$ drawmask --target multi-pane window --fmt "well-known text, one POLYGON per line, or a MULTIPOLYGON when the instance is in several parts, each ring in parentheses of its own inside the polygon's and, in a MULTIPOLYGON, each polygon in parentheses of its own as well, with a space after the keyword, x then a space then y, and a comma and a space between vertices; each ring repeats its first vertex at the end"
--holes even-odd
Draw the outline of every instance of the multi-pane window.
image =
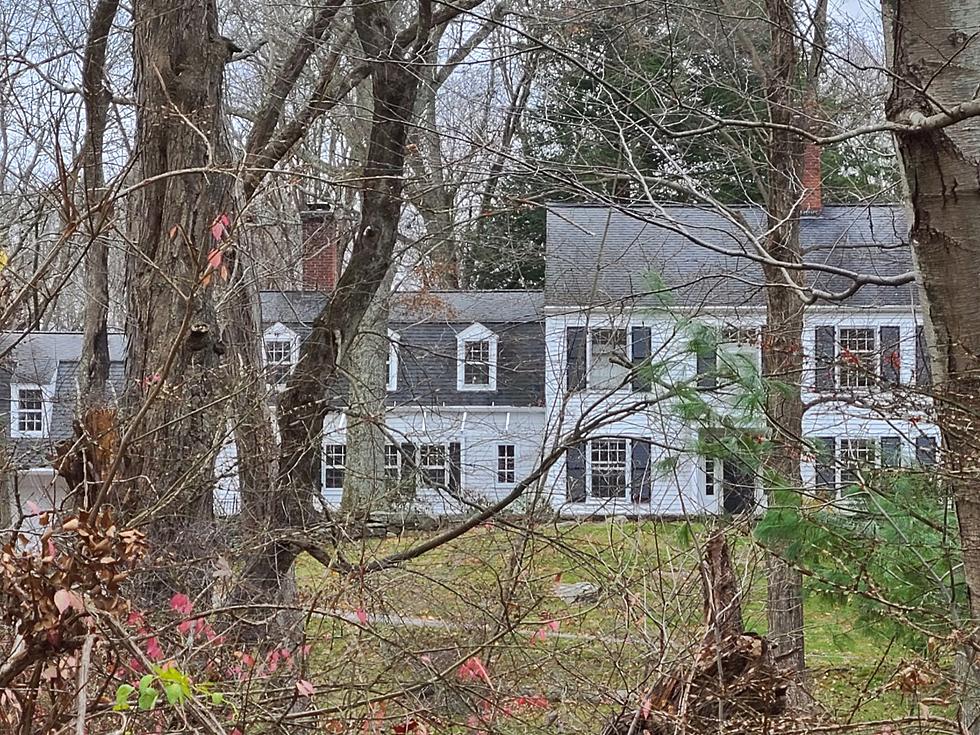
POLYGON ((324 452, 324 487, 334 489, 342 488, 344 483, 344 478, 346 455, 346 450, 345 445, 337 444, 325 445, 324 452))
POLYGON ((840 439, 840 482, 843 487, 859 484, 859 473, 875 465, 875 441, 868 439, 840 439))
POLYGON ((743 375, 747 369, 758 373, 760 355, 758 330, 750 328, 727 327, 723 329, 719 346, 719 360, 726 369, 737 375, 743 375))
POLYGON ((876 330, 871 328, 840 328, 839 333, 839 386, 849 388, 864 388, 869 387, 874 383, 876 358, 876 330))
POLYGON ((512 484, 516 481, 515 458, 515 446, 511 444, 498 444, 497 463, 497 482, 501 484, 512 484))
POLYGON ((715 467, 716 463, 716 459, 712 457, 704 457, 704 495, 711 496, 715 495, 716 477, 715 467))
POLYGON ((627 472, 628 468, 628 442, 624 439, 603 439, 592 441, 590 445, 590 455, 591 495, 596 498, 625 498, 628 482, 627 472))
POLYGON ((397 482, 400 480, 401 454, 398 446, 393 444, 386 444, 384 450, 384 472, 386 480, 390 482, 397 482))
POLYGON ((491 381, 491 340, 473 340, 464 342, 464 352, 463 381, 465 386, 489 386, 491 381))
POLYGON ((19 388, 16 395, 17 409, 15 420, 15 425, 18 433, 26 435, 30 434, 39 435, 44 432, 44 400, 42 388, 19 388))
POLYGON ((623 385, 629 372, 627 352, 627 338, 625 329, 593 329, 591 333, 591 359, 589 367, 588 384, 589 388, 599 390, 612 390, 617 389, 623 385))
POLYGON ((273 385, 284 385, 293 366, 293 340, 276 338, 266 338, 265 343, 265 358, 267 382, 273 385))
POLYGON ((419 447, 419 468, 422 486, 434 488, 446 487, 447 483, 447 453, 445 445, 435 444, 424 444, 419 447))

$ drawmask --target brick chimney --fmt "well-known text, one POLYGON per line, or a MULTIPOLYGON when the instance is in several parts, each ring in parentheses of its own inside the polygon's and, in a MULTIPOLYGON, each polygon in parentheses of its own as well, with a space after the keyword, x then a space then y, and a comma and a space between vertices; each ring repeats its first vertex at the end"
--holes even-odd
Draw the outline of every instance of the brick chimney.
POLYGON ((806 142, 804 148, 802 177, 803 195, 801 209, 801 214, 819 214, 822 210, 822 180, 821 147, 811 142, 806 142))
POLYGON ((336 285, 338 274, 338 260, 336 236, 336 221, 328 203, 315 202, 309 204, 306 210, 300 213, 302 228, 302 289, 308 291, 332 292, 336 285))

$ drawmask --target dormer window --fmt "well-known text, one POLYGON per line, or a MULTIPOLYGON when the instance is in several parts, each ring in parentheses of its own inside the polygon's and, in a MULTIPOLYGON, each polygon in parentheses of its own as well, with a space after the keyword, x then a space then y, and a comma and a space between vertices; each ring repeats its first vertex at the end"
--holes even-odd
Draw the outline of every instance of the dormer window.
POLYGON ((270 386, 284 387, 290 373, 298 361, 299 353, 299 339, 297 334, 279 322, 265 331, 264 336, 264 357, 266 381, 270 386))
POLYGON ((46 387, 36 384, 11 384, 11 438, 42 438, 47 436, 49 431, 51 405, 49 391, 46 387))
POLYGON ((457 389, 461 391, 496 391, 497 373, 497 336, 481 324, 474 324, 462 332, 457 337, 457 389))

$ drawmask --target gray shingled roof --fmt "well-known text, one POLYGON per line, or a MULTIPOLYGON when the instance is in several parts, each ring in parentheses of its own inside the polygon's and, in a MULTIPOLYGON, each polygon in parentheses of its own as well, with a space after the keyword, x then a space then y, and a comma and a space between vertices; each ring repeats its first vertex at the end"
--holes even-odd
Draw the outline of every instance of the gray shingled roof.
MULTIPOLYGON (((422 291, 399 292, 392 296, 390 322, 394 324, 414 323, 431 321, 464 323, 483 322, 528 322, 543 318, 544 294, 540 291, 508 290, 483 290, 479 291, 422 291)), ((322 293, 297 291, 280 292, 261 292, 262 319, 265 324, 277 323, 309 325, 325 303, 326 296, 322 293)))
MULTIPOLYGON (((624 303, 661 304, 663 295, 672 303, 690 306, 765 305, 761 266, 743 254, 755 251, 733 222, 716 211, 690 206, 665 206, 662 211, 638 208, 629 213, 603 206, 557 204, 548 207, 545 302, 552 306, 581 306, 624 303)), ((862 273, 889 277, 912 270, 911 253, 905 241, 904 211, 898 206, 828 206, 818 215, 801 217, 801 239, 807 262, 840 267, 862 273)), ((915 285, 899 286, 864 286, 846 301, 849 306, 909 305, 915 297, 915 285)), ((831 292, 844 291, 852 282, 845 277, 811 271, 806 278, 812 286, 831 292)), ((753 232, 761 232, 765 216, 757 207, 734 208, 748 221, 753 232)))
MULTIPOLYGON (((10 333, 0 333, 0 366, 9 370, 11 382, 35 383, 45 385, 51 385, 60 362, 78 361, 81 354, 83 337, 81 333, 73 332, 33 332, 28 334, 10 333)), ((117 333, 109 335, 110 361, 120 361, 124 359, 125 351, 125 336, 117 333)))
POLYGON ((511 323, 536 321, 543 318, 544 296, 543 291, 513 290, 478 290, 464 291, 399 292, 392 296, 390 321, 397 324, 434 321, 464 323, 481 322, 511 323))

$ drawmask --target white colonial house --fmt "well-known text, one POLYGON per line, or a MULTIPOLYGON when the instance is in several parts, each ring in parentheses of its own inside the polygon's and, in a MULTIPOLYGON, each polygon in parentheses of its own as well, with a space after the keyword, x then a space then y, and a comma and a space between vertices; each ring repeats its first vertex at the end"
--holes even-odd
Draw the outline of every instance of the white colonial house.
MULTIPOLYGON (((728 216, 691 206, 632 209, 563 204, 549 207, 543 291, 398 292, 390 303, 385 472, 402 506, 435 515, 464 513, 507 496, 549 456, 559 459, 525 491, 522 503, 548 504, 564 515, 672 516, 751 512, 764 502, 755 467, 739 455, 705 448, 758 440, 767 433, 764 417, 751 407, 758 394, 760 348, 765 330, 765 284, 750 234, 762 232, 762 213, 748 206, 737 211, 747 229, 728 216)), ((849 293, 839 298, 818 298, 806 307, 804 338, 804 483, 830 498, 867 467, 926 464, 936 461, 938 430, 929 420, 928 373, 915 286, 866 285, 854 290, 848 272, 894 277, 912 267, 901 209, 889 206, 812 207, 800 222, 810 286, 820 295, 849 293)), ((0 397, 8 408, 6 426, 14 518, 31 498, 50 506, 60 495, 44 456, 71 432, 80 335, 7 334, 0 371, 0 397)), ((272 399, 287 381, 313 320, 331 296, 338 261, 330 212, 320 207, 304 214, 304 290, 261 294, 267 375, 272 399)), ((338 506, 346 477, 347 416, 339 410, 324 422, 321 495, 325 506, 338 506)), ((230 434, 217 459, 216 512, 234 514, 239 504, 235 447, 230 434)), ((113 336, 113 378, 120 389, 125 350, 120 336, 113 336)), ((343 406, 344 385, 334 398, 343 406)))
MULTIPOLYGON (((751 375, 733 376, 751 366, 759 372, 766 319, 764 279, 750 244, 728 217, 685 205, 627 212, 604 207, 556 206, 549 210, 545 294, 546 375, 545 386, 549 439, 567 437, 580 423, 599 422, 550 474, 551 504, 568 514, 680 515, 747 511, 763 501, 758 472, 739 458, 702 452, 724 434, 760 437, 767 431, 763 413, 751 410, 751 375), (705 415, 689 416, 692 387, 709 410, 705 415)), ((859 467, 935 462, 938 431, 929 421, 928 372, 914 286, 864 286, 843 300, 817 301, 806 308, 803 339, 804 441, 803 479, 809 487, 834 494, 852 481, 859 467)), ((898 207, 826 207, 801 218, 801 239, 813 269, 807 277, 814 290, 842 293, 853 283, 841 270, 894 277, 912 268, 898 207)), ((761 212, 746 207, 740 216, 761 226, 761 212)))

